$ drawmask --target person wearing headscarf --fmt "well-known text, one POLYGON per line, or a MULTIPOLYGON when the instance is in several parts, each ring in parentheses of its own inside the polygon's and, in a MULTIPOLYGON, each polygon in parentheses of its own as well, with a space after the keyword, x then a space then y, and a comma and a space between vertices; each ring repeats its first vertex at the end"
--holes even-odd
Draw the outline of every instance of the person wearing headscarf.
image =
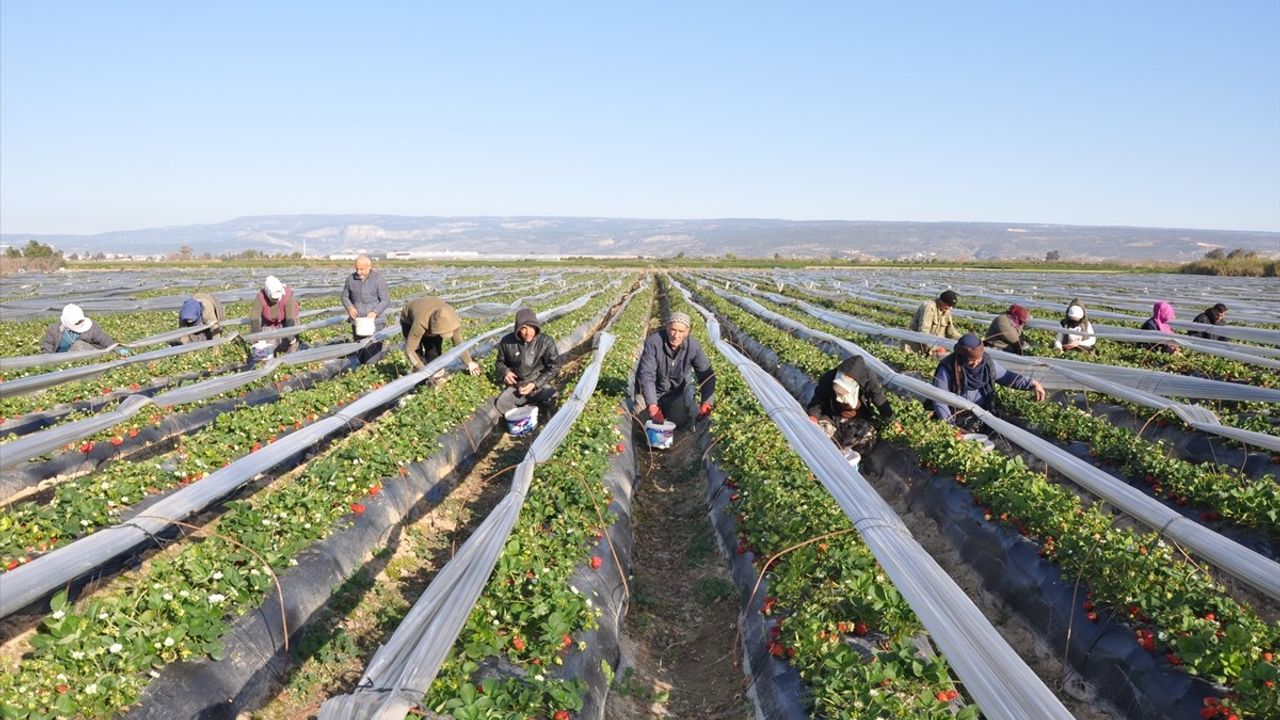
POLYGON ((1063 329, 1058 335, 1054 344, 1055 350, 1064 351, 1078 351, 1091 352, 1095 347, 1097 340, 1093 327, 1087 316, 1086 310, 1081 300, 1076 297, 1067 307, 1065 317, 1059 322, 1063 329))
MULTIPOLYGON (((1217 303, 1196 316, 1193 320, 1194 323, 1208 325, 1225 325, 1228 309, 1226 305, 1222 303, 1217 303)), ((1228 338, 1216 335, 1203 331, 1188 331, 1187 335, 1220 341, 1228 341, 1228 338)))
MULTIPOLYGON (((464 340, 461 330, 461 319, 455 309, 442 298, 435 296, 423 296, 406 303, 400 314, 400 324, 405 340, 405 352, 412 369, 419 370, 443 354, 443 344, 445 337, 450 337, 454 346, 462 344, 464 340)), ((468 351, 461 353, 461 359, 470 374, 479 375, 481 370, 468 351)))
MULTIPOLYGON (((942 360, 937 367, 933 381, 934 386, 965 398, 987 411, 993 411, 996 397, 996 383, 1015 389, 1032 391, 1037 402, 1043 401, 1046 395, 1044 388, 1038 381, 1007 369, 993 358, 985 354, 984 346, 975 334, 967 333, 958 340, 954 351, 942 360)), ((956 414, 947 403, 933 401, 933 411, 937 418, 954 423, 968 421, 967 413, 956 414)))
POLYGON ((541 331, 540 323, 534 311, 523 307, 516 313, 513 331, 502 338, 498 345, 495 362, 495 372, 498 382, 504 389, 494 402, 500 415, 518 407, 535 404, 545 416, 556 401, 557 391, 552 383, 560 369, 561 362, 555 339, 541 331))
MULTIPOLYGON (((117 345, 115 340, 84 314, 83 310, 77 304, 68 304, 62 309, 59 320, 49 325, 42 339, 40 348, 42 353, 59 353, 101 350, 117 345)), ((117 347, 116 352, 124 357, 130 354, 127 348, 117 347)))
POLYGON ((694 373, 700 393, 701 402, 698 413, 698 419, 706 418, 712 411, 716 379, 710 362, 698 341, 689 336, 691 321, 687 313, 677 311, 670 314, 662 328, 646 337, 637 369, 636 384, 645 404, 648 416, 653 422, 662 423, 669 420, 679 426, 688 425, 688 410, 684 397, 690 371, 694 373))
POLYGON ((862 356, 852 355, 819 377, 806 409, 811 421, 819 425, 842 449, 850 448, 864 454, 874 448, 877 439, 878 426, 894 420, 894 413, 879 379, 868 367, 862 356))
POLYGON ((200 325, 209 325, 208 329, 184 335, 177 341, 183 345, 195 342, 211 340, 221 335, 222 329, 221 324, 224 320, 224 312, 220 301, 210 293, 198 292, 184 302, 179 312, 179 328, 194 327, 200 325))
POLYGON ((1023 306, 1018 304, 1012 304, 1007 312, 996 315, 989 327, 982 343, 988 347, 1020 355, 1026 354, 1029 349, 1029 343, 1023 338, 1024 326, 1030 319, 1029 311, 1023 306))
MULTIPOLYGON (((297 326, 299 322, 299 305, 292 288, 287 286, 275 276, 266 277, 263 288, 255 295, 255 306, 249 317, 252 333, 297 326)), ((297 348, 298 336, 279 338, 275 350, 276 354, 288 353, 297 348)))
MULTIPOLYGON (((1142 330, 1154 331, 1171 335, 1175 333, 1169 323, 1176 318, 1175 311, 1171 304, 1166 301, 1161 300, 1154 303, 1152 316, 1145 321, 1141 327, 1142 330)), ((1174 354, 1181 352, 1181 347, 1175 342, 1157 343, 1147 343, 1148 349, 1174 354)))
MULTIPOLYGON (((945 290, 937 299, 927 301, 919 306, 908 329, 918 332, 951 339, 958 339, 962 335, 955 325, 951 310, 958 304, 958 294, 952 290, 945 290)), ((942 356, 946 354, 945 348, 921 343, 907 342, 905 349, 922 353, 942 356)))

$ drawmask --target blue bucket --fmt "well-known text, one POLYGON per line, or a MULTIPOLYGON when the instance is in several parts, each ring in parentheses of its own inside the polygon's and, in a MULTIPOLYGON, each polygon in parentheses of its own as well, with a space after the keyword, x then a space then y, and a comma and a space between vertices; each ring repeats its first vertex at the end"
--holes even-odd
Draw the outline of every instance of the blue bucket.
POLYGON ((674 439, 675 423, 668 421, 659 424, 649 420, 645 425, 645 430, 648 443, 651 449, 665 449, 671 447, 674 439))

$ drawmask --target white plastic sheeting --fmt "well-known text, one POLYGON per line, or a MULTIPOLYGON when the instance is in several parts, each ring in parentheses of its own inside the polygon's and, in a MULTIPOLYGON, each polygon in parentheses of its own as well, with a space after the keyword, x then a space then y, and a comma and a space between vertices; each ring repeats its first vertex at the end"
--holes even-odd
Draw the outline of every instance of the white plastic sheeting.
POLYGON ((324 720, 404 718, 428 691, 493 570, 521 511, 537 465, 550 459, 586 405, 598 382, 601 364, 616 340, 612 334, 601 332, 592 362, 582 374, 571 396, 533 442, 521 463, 517 466, 510 491, 425 590, 390 638, 375 654, 355 691, 328 699, 322 706, 318 717, 324 720))
MULTIPOLYGON (((1153 409, 1170 411, 1196 430, 1229 438, 1245 444, 1280 452, 1280 436, 1223 425, 1215 413, 1204 407, 1174 401, 1165 397, 1205 397, 1204 390, 1207 386, 1211 393, 1208 397, 1218 399, 1221 393, 1231 393, 1234 401, 1244 392, 1251 401, 1272 402, 1280 400, 1280 391, 1167 373, 1061 359, 1019 355, 988 349, 991 354, 1005 364, 1038 380, 1051 389, 1088 390, 1103 393, 1122 400, 1153 409)), ((889 328, 811 305, 801 300, 766 292, 757 294, 780 304, 792 305, 825 322, 860 333, 921 342, 951 348, 956 341, 911 331, 889 328)), ((769 312, 755 303, 752 312, 769 312)))
POLYGON ((1005 720, 1072 718, 1071 714, 989 623, 976 606, 912 536, 895 512, 848 462, 820 428, 810 422, 804 410, 774 378, 720 337, 719 325, 712 313, 695 304, 707 321, 708 332, 718 351, 738 369, 772 421, 777 425, 796 452, 837 501, 901 594, 905 597, 987 718, 1005 720))
POLYGON ((995 432, 1042 460, 1083 488, 1107 501, 1124 513, 1188 548, 1221 569, 1274 599, 1280 599, 1280 564, 1265 557, 1185 517, 1137 489, 1036 435, 988 413, 969 401, 931 384, 899 373, 855 343, 808 327, 782 315, 771 311, 746 298, 729 295, 729 299, 737 302, 754 314, 805 338, 838 344, 846 353, 860 355, 887 385, 926 399, 939 401, 958 409, 970 411, 995 432))
MULTIPOLYGON (((245 456, 164 498, 148 509, 146 516, 99 531, 53 551, 0 576, 0 618, 4 618, 48 593, 147 542, 154 536, 167 530, 173 523, 193 515, 230 494, 256 476, 284 462, 329 437, 345 430, 362 415, 392 402, 435 374, 455 363, 462 353, 481 342, 506 332, 508 328, 497 328, 473 338, 451 349, 422 369, 404 376, 362 396, 336 413, 294 432, 254 453, 245 456)), ((589 301, 591 295, 586 295, 545 313, 544 321, 579 309, 589 301)))

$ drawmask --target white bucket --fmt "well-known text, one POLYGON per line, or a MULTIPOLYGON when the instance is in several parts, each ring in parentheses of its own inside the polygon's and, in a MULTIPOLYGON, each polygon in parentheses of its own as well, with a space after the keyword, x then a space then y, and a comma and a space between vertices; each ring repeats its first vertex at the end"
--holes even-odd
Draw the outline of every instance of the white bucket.
POLYGON ((507 411, 504 416, 506 420, 509 434, 517 437, 529 434, 537 426, 538 408, 534 406, 524 406, 507 411))
POLYGON ((861 458, 860 453, 851 449, 846 449, 842 451, 844 457, 855 471, 859 469, 861 458))
POLYGON ((275 343, 267 340, 263 340, 254 343, 252 346, 252 356, 255 362, 264 362, 273 358, 274 356, 275 343))
POLYGON ((359 316, 354 319, 354 334, 358 337, 367 337, 372 335, 376 332, 375 323, 375 319, 367 316, 359 316))
POLYGON ((649 420, 645 425, 645 430, 648 443, 650 448, 657 449, 667 449, 673 444, 674 436, 674 432, 676 427, 675 423, 668 421, 659 424, 649 420))
POLYGON ((988 452, 995 449, 994 441, 993 443, 986 434, 978 433, 970 433, 961 436, 961 439, 976 442, 980 444, 984 452, 988 452))

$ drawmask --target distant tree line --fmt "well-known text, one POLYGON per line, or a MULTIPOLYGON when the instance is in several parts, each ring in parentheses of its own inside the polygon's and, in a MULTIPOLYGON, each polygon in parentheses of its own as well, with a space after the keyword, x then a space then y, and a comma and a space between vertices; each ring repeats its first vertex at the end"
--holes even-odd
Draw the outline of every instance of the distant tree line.
POLYGON ((31 239, 24 247, 11 246, 6 248, 0 260, 0 272, 33 271, 49 271, 64 267, 66 263, 63 252, 50 245, 31 239))

